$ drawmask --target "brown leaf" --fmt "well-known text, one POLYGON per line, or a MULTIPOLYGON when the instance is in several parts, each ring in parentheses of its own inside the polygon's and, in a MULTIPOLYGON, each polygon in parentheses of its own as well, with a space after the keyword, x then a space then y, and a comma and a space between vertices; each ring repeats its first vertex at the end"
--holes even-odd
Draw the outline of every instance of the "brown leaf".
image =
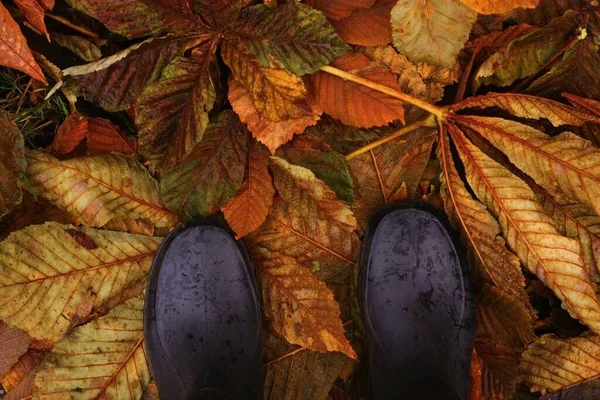
POLYGON ((305 168, 295 165, 289 163, 285 160, 277 157, 271 157, 274 176, 275 185, 283 199, 298 209, 298 211, 304 215, 318 218, 324 220, 330 219, 346 225, 354 229, 357 223, 355 218, 348 206, 337 198, 335 193, 322 181, 315 176, 311 171, 305 168))
POLYGON ((349 161, 352 173, 358 184, 358 195, 353 206, 361 222, 365 222, 380 206, 392 200, 392 196, 401 189, 403 182, 406 186, 406 192, 409 197, 413 196, 430 157, 431 150, 435 137, 434 131, 429 129, 420 129, 406 136, 403 144, 388 143, 378 147, 349 161))
POLYGON ((56 32, 50 32, 51 41, 54 43, 66 48, 87 62, 98 61, 102 56, 101 46, 107 41, 100 39, 88 38, 75 35, 69 35, 56 32))
POLYGON ((509 16, 514 18, 518 21, 537 26, 545 26, 552 20, 561 16, 568 10, 580 10, 588 8, 590 5, 590 0, 540 0, 538 7, 531 9, 520 8, 509 13, 509 16))
POLYGON ((333 20, 339 20, 350 16, 355 10, 370 8, 375 4, 376 0, 306 0, 306 4, 307 4, 323 12, 328 19, 333 20))
POLYGON ((27 350, 29 344, 33 339, 27 335, 24 331, 16 328, 12 328, 3 322, 0 321, 0 377, 4 377, 9 372, 12 367, 27 350))
POLYGON ((8 394, 3 400, 22 400, 28 398, 33 393, 33 381, 37 370, 46 356, 48 352, 35 350, 31 349, 23 355, 8 373, 0 380, 0 384, 7 390, 8 394))
POLYGON ((284 339, 270 332, 266 332, 263 336, 263 352, 266 366, 264 386, 264 398, 282 399, 291 398, 297 400, 304 400, 325 399, 336 379, 349 359, 346 355, 336 352, 328 352, 324 354, 288 344, 284 339))
POLYGON ((109 121, 102 118, 90 118, 88 121, 88 127, 86 135, 86 153, 89 155, 95 155, 106 154, 112 152, 116 152, 128 155, 137 155, 138 145, 136 140, 127 138, 123 132, 109 121))
POLYGON ((515 387, 519 380, 518 367, 520 358, 521 350, 511 346, 496 342, 485 336, 480 336, 475 338, 475 349, 482 362, 481 369, 481 393, 485 400, 512 400, 515 391, 515 387))
POLYGON ((342 19, 330 21, 331 24, 342 38, 347 42, 351 44, 366 46, 371 46, 386 45, 392 41, 392 30, 390 24, 390 12, 398 0, 376 0, 372 6, 358 8, 349 16, 342 19))
POLYGON ((322 111, 315 103, 310 105, 311 112, 307 116, 293 119, 289 119, 281 121, 273 121, 263 116, 259 113, 254 105, 251 93, 240 83, 234 79, 229 78, 229 100, 234 111, 238 114, 241 121, 247 124, 248 128, 256 139, 267 147, 272 155, 282 145, 291 140, 295 133, 299 134, 303 132, 307 126, 316 124, 322 111))
POLYGON ((506 1, 490 0, 459 0, 464 4, 481 14, 494 14, 505 13, 517 8, 535 8, 538 4, 540 0, 510 0, 506 1))
POLYGON ((292 258, 254 246, 251 253, 256 263, 261 284, 265 313, 272 322, 276 331, 285 337, 288 342, 302 346, 314 351, 325 353, 333 351, 338 351, 345 354, 351 358, 356 359, 356 354, 344 334, 344 329, 340 317, 340 309, 330 289, 321 281, 317 279, 305 268, 300 265, 292 258))
POLYGON ((0 217, 5 215, 22 201, 22 193, 20 187, 22 183, 22 176, 26 167, 26 163, 24 157, 24 141, 23 137, 10 116, 7 112, 0 110, 0 217))
POLYGON ((236 233, 236 238, 242 237, 256 230, 264 221, 273 202, 273 198, 275 191, 269 171, 269 159, 261 147, 257 142, 253 141, 249 148, 248 155, 248 175, 241 188, 238 192, 222 209, 225 217, 229 225, 236 233))
POLYGON ((458 128, 452 125, 446 125, 465 167, 465 174, 470 185, 479 199, 485 204, 493 215, 498 219, 509 248, 520 258, 524 265, 555 293, 569 311, 594 331, 600 331, 600 306, 581 255, 581 247, 577 241, 560 235, 551 218, 546 215, 531 189, 521 180, 500 164, 490 158, 468 140, 458 128))
POLYGON ((16 5, 21 9, 25 15, 27 19, 32 25, 36 29, 44 33, 49 41, 50 38, 44 22, 45 12, 52 9, 54 6, 54 0, 15 0, 16 5))
MULTIPOLYGON (((404 121, 404 105, 402 101, 361 85, 345 80, 322 71, 319 71, 309 77, 317 102, 326 113, 348 125, 363 127, 383 126, 395 120, 404 121)), ((387 68, 373 63, 368 57, 358 53, 347 53, 333 61, 332 66, 399 91, 402 90, 393 73, 387 68)))
POLYGON ((65 231, 78 243, 85 248, 89 250, 93 250, 99 248, 93 238, 83 232, 76 229, 70 228, 65 231))
POLYGON ((323 220, 303 214, 295 207, 283 201, 279 201, 272 207, 265 221, 258 230, 254 232, 247 237, 249 244, 258 246, 294 259, 299 264, 307 268, 319 279, 326 281, 344 281, 350 274, 353 265, 357 260, 360 246, 360 242, 357 236, 350 227, 331 220, 323 220))
POLYGON ((522 23, 518 25, 511 26, 501 31, 496 31, 480 36, 468 43, 464 48, 472 50, 475 52, 477 63, 480 63, 517 38, 528 34, 540 28, 523 23, 522 23))
MULTIPOLYGON (((146 219, 116 219, 108 222, 104 227, 105 229, 136 234, 141 234, 149 236, 155 236, 155 229, 154 225, 146 219)), ((156 236, 165 236, 163 235, 157 234, 156 236)))
POLYGON ((43 74, 41 69, 34 59, 33 55, 27 44, 26 40, 20 30, 18 25, 13 19, 7 9, 0 3, 0 65, 19 70, 27 74, 45 84, 48 83, 43 74))

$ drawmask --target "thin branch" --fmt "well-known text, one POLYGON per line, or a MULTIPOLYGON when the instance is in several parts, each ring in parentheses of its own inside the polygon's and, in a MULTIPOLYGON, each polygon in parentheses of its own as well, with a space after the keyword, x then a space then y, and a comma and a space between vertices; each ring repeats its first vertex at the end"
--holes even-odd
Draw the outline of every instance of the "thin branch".
POLYGON ((407 94, 397 91, 386 86, 369 80, 331 66, 322 66, 321 70, 349 81, 353 82, 380 92, 401 100, 427 111, 434 115, 440 119, 445 119, 447 112, 447 110, 441 107, 436 106, 407 94))
POLYGON ((436 126, 436 119, 431 115, 428 116, 411 124, 410 124, 391 134, 377 140, 349 154, 344 158, 348 161, 377 147, 381 145, 413 131, 424 126, 428 126, 431 127, 436 126))
POLYGON ((98 34, 83 27, 74 24, 62 17, 51 13, 46 13, 45 15, 49 18, 54 20, 78 32, 90 37, 98 39, 99 35, 98 34))

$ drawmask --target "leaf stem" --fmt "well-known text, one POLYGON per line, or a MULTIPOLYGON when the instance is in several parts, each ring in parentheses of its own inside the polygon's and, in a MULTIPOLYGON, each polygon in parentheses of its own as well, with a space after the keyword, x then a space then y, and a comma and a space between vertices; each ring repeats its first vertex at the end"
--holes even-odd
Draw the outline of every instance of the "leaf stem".
POLYGON ((348 161, 381 145, 392 140, 409 133, 421 127, 426 126, 436 126, 438 120, 432 115, 428 115, 428 116, 417 121, 411 124, 405 126, 399 130, 393 133, 366 145, 353 152, 349 154, 344 158, 348 161))
POLYGON ((439 119, 445 119, 447 112, 447 110, 441 107, 436 106, 407 94, 397 91, 386 86, 363 78, 346 71, 330 66, 322 66, 321 70, 344 79, 375 90, 401 100, 427 111, 435 116, 439 119))
POLYGON ((100 38, 98 34, 88 29, 74 24, 62 17, 51 13, 44 14, 49 18, 54 20, 78 32, 90 37, 97 39, 100 38))

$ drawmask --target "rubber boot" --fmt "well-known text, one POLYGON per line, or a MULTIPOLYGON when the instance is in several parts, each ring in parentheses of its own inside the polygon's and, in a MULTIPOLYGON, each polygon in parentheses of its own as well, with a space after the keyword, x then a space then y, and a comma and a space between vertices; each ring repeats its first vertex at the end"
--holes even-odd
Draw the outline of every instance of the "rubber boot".
POLYGON ((258 399, 262 397, 261 316, 255 281, 246 252, 241 243, 234 240, 228 228, 216 221, 204 220, 175 229, 164 241, 157 252, 148 280, 144 317, 145 344, 151 372, 157 384, 161 399, 258 399))
POLYGON ((370 388, 373 399, 417 399, 421 400, 468 399, 470 364, 475 332, 475 317, 466 264, 460 250, 460 245, 443 215, 424 203, 405 201, 392 203, 377 213, 369 223, 363 244, 360 261, 359 296, 366 333, 366 342, 370 371, 370 388))

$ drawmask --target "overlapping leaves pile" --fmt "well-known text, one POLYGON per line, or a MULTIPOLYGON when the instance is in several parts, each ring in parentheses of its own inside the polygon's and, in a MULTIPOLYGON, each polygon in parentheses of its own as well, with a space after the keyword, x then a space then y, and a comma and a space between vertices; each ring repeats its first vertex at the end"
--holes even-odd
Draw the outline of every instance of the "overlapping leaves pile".
MULTIPOLYGON (((43 14, 54 2, 29 2, 15 1, 33 27, 90 63, 58 70, 38 55, 42 67, 72 103, 73 113, 64 121, 49 148, 28 149, 8 114, 0 112, 0 213, 6 226, 0 248, 0 382, 11 398, 99 398, 136 398, 157 396, 145 359, 142 327, 143 291, 151 260, 165 233, 182 221, 216 214, 222 216, 249 248, 261 288, 264 314, 265 397, 272 398, 351 398, 358 385, 354 370, 363 353, 355 283, 361 231, 379 205, 396 199, 417 198, 443 208, 467 247, 477 299, 478 328, 472 371, 472 398, 511 399, 523 382, 535 391, 557 390, 598 378, 600 369, 600 306, 595 287, 600 278, 600 105, 600 78, 597 73, 600 24, 596 2, 515 0, 502 2, 467 0, 388 1, 382 0, 279 2, 180 0, 67 0, 72 8, 103 23, 119 50, 103 47, 104 41, 45 29, 43 14), (82 114, 79 97, 111 113, 123 112, 135 122, 136 139, 105 118, 82 114), (434 105, 445 97, 456 96, 452 105, 434 105), (566 333, 559 315, 578 331, 566 333), (539 299, 551 305, 550 317, 539 299)), ((0 4, 0 63, 47 82, 7 8, 0 4)))

